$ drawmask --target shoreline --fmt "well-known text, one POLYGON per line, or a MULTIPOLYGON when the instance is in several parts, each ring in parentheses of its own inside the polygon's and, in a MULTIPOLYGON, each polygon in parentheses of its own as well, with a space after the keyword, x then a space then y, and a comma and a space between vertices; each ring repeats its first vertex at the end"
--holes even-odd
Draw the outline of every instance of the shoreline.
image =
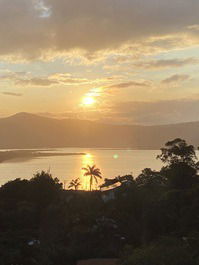
MULTIPOLYGON (((43 152, 41 152, 41 150, 21 150, 15 150, 13 151, 0 151, 0 163, 7 162, 13 162, 13 160, 16 160, 21 159, 26 160, 43 157, 50 157, 59 156, 63 156, 86 155, 86 153, 57 153, 45 152, 47 150, 42 150, 43 152)), ((18 162, 17 160, 16 162, 18 162)))

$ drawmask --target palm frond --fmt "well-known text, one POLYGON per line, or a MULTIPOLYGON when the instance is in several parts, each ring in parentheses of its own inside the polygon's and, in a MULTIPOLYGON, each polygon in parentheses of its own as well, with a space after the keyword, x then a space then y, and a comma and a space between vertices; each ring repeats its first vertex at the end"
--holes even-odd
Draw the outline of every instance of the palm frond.
POLYGON ((94 169, 95 171, 96 165, 93 165, 91 168, 92 172, 94 169))
POLYGON ((96 174, 101 175, 101 172, 99 170, 95 170, 94 169, 93 174, 96 174))
POLYGON ((97 184, 98 182, 98 178, 102 179, 102 174, 99 168, 96 167, 96 165, 90 166, 91 165, 87 165, 87 167, 83 167, 82 170, 86 171, 84 172, 84 176, 90 176, 90 190, 92 190, 92 187, 93 181, 94 179, 97 184))
POLYGON ((96 182, 97 184, 98 182, 98 180, 96 176, 94 176, 94 178, 96 182))
POLYGON ((89 171, 89 169, 85 167, 83 168, 82 169, 82 170, 89 171))
POLYGON ((84 176, 86 176, 90 175, 90 172, 89 171, 85 171, 84 174, 84 176))

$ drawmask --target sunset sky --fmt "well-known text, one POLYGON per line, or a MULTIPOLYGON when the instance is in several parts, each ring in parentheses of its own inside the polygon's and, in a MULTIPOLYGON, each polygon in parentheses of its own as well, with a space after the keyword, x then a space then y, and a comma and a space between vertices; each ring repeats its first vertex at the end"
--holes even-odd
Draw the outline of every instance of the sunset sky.
POLYGON ((4 117, 19 112, 29 112, 57 118, 79 118, 119 124, 164 124, 199 120, 199 0, 69 0, 0 0, 0 116, 4 117))

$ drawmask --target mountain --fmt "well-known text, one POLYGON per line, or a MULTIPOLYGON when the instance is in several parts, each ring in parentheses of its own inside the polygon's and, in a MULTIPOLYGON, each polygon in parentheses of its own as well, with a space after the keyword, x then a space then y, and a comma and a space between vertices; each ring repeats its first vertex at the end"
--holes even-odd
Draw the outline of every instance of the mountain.
POLYGON ((66 119, 61 120, 39 116, 27 113, 19 113, 9 117, 0 119, 0 148, 31 148, 64 147, 93 147, 116 148, 150 149, 158 149, 164 145, 169 140, 179 137, 184 139, 197 147, 199 144, 199 122, 192 122, 179 124, 151 126, 127 125, 117 125, 103 124, 91 121, 66 119))

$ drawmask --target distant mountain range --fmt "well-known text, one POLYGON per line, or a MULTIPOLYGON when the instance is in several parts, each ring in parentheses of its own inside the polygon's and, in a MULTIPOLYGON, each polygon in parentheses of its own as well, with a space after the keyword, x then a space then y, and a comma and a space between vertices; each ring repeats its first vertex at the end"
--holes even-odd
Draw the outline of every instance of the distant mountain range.
POLYGON ((121 148, 144 149, 158 149, 164 145, 169 140, 179 137, 184 139, 195 146, 199 146, 199 122, 192 122, 179 124, 150 126, 128 125, 113 125, 84 120, 63 119, 61 120, 49 118, 27 113, 19 113, 9 117, 0 119, 0 148, 42 148, 65 147, 87 147, 110 148, 121 148))

